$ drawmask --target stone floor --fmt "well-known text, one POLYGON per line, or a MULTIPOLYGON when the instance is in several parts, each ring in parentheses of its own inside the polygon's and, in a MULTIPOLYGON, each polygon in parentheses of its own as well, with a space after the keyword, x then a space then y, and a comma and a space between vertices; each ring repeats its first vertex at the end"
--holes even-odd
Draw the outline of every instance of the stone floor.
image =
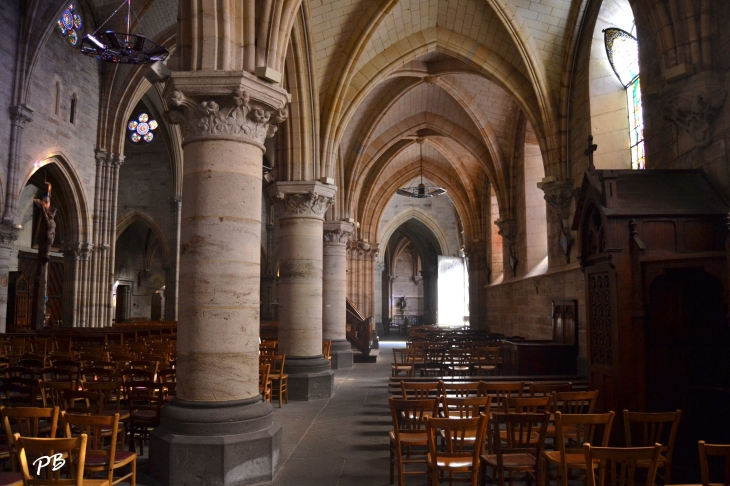
MULTIPOLYGON (((382 486, 389 484, 389 449, 388 432, 393 428, 389 412, 387 387, 393 346, 404 346, 404 342, 391 341, 382 343, 377 363, 356 363, 351 370, 335 371, 335 394, 331 399, 306 402, 290 402, 281 409, 275 404, 274 409, 275 419, 283 426, 282 465, 274 480, 263 484, 277 486, 382 486)), ((144 474, 146 457, 140 460, 138 484, 142 486, 158 486, 144 474)), ((425 485, 425 476, 409 477, 408 486, 425 485)))

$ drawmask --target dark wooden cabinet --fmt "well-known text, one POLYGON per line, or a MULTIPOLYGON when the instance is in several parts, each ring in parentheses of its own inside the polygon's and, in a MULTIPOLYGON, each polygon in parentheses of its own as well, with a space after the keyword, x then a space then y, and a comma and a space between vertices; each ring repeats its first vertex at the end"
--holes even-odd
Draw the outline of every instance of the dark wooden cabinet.
POLYGON ((576 366, 576 346, 571 344, 564 344, 551 341, 530 340, 520 341, 508 341, 503 342, 503 375, 531 376, 542 375, 575 375, 577 371, 576 366))
POLYGON ((590 168, 584 177, 577 204, 572 229, 577 231, 581 266, 585 274, 589 387, 600 390, 598 408, 605 410, 660 410, 689 409, 699 383, 717 389, 730 387, 730 383, 708 381, 710 375, 726 381, 730 373, 730 359, 716 347, 727 347, 728 259, 727 216, 730 206, 715 191, 701 170, 597 170, 590 168), (713 364, 715 371, 710 373, 705 356, 717 356, 713 364))

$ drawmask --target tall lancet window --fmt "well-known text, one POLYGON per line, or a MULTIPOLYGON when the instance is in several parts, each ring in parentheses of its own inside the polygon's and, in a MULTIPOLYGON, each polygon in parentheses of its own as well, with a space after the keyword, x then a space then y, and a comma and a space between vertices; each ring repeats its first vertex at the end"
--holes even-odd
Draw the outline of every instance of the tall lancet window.
POLYGON ((626 91, 628 107, 630 144, 632 168, 636 170, 645 169, 644 134, 643 112, 642 107, 639 72, 638 43, 636 38, 630 33, 618 28, 609 28, 604 30, 604 38, 607 56, 613 70, 626 91))

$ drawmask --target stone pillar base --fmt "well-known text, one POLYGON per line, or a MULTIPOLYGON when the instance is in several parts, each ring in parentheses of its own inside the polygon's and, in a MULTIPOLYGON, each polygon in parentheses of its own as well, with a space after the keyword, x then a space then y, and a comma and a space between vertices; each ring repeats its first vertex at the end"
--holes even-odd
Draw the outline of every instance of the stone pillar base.
POLYGON ((288 387, 289 399, 295 401, 306 401, 333 397, 334 387, 334 373, 330 368, 330 361, 321 355, 316 357, 287 357, 285 368, 288 378, 288 387))
POLYGON ((163 409, 161 425, 152 431, 150 438, 150 473, 153 478, 167 485, 210 486, 239 486, 272 480, 280 464, 280 453, 282 434, 281 426, 273 421, 273 411, 270 404, 259 397, 253 399, 230 402, 188 402, 176 399, 163 409))
POLYGON ((352 368, 353 362, 353 352, 350 343, 346 340, 332 340, 332 343, 330 351, 331 358, 331 369, 347 369, 352 368))

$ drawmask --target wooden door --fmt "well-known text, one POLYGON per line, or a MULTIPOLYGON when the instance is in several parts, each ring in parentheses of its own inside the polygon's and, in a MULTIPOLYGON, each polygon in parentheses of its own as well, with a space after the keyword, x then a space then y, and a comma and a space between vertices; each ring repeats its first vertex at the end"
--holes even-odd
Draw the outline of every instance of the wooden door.
POLYGON ((159 291, 152 294, 151 309, 151 320, 153 321, 160 320, 162 316, 162 296, 159 291))
POLYGON ((117 287, 116 300, 116 306, 115 319, 117 323, 125 322, 127 318, 127 312, 126 314, 128 295, 128 291, 129 287, 124 285, 120 285, 117 287))

